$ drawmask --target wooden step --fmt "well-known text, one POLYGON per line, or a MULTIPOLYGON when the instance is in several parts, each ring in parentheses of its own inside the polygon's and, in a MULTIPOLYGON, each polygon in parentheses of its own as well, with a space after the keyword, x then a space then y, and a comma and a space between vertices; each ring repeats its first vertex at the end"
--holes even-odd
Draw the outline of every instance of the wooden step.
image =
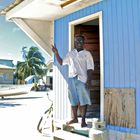
POLYGON ((82 136, 77 134, 62 130, 58 130, 54 132, 53 135, 53 140, 89 140, 89 138, 85 136, 82 136))
POLYGON ((89 131, 92 125, 90 124, 87 125, 89 126, 81 128, 81 124, 79 123, 75 123, 70 125, 65 125, 64 123, 63 128, 63 130, 74 133, 88 137, 89 133, 89 131))
POLYGON ((69 125, 63 124, 63 128, 62 129, 66 131, 73 132, 71 133, 76 133, 80 135, 87 136, 88 138, 89 132, 90 128, 91 130, 92 124, 92 118, 86 118, 87 127, 83 127, 82 129, 81 124, 81 117, 78 117, 78 123, 74 123, 69 125))
POLYGON ((108 140, 107 137, 107 130, 105 128, 101 130, 100 129, 96 130, 98 129, 93 129, 92 127, 92 123, 93 119, 87 118, 86 119, 87 127, 81 128, 81 118, 78 118, 78 122, 80 123, 69 124, 71 125, 66 125, 66 123, 62 122, 61 121, 62 125, 61 129, 57 130, 53 133, 53 140, 77 140, 75 139, 80 140, 89 140, 94 138, 96 140, 103 140, 103 138, 105 138, 104 140, 108 140))
MULTIPOLYGON (((66 129, 65 125, 66 126, 73 129, 73 127, 76 127, 76 129, 78 125, 80 129, 81 127, 81 123, 80 125, 81 121, 81 118, 82 120, 81 116, 78 116, 78 123, 70 124, 71 125, 66 125, 67 122, 71 120, 67 120, 55 121, 54 124, 57 129, 64 129, 64 126, 66 129)), ((86 121, 86 122, 88 126, 87 127, 89 128, 93 127, 92 126, 92 118, 88 118, 87 116, 86 121)), ((84 128, 83 129, 87 128, 86 127, 84 128)))

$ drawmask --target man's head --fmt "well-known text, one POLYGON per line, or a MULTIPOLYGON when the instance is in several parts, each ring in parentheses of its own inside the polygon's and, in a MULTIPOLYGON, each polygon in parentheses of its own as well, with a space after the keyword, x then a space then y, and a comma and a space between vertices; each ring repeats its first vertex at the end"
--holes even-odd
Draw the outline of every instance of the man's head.
POLYGON ((78 36, 75 36, 74 41, 74 45, 76 49, 83 49, 84 42, 85 40, 84 36, 80 35, 76 35, 78 36))

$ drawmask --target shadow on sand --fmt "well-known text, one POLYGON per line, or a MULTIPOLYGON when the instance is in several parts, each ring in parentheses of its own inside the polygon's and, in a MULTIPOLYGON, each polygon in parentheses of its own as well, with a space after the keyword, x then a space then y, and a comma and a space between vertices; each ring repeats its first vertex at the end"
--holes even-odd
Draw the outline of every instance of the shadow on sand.
POLYGON ((0 103, 0 108, 2 108, 13 107, 22 105, 23 104, 19 104, 6 102, 4 103, 0 103))
POLYGON ((15 98, 16 97, 12 98, 8 98, 0 99, 0 108, 13 107, 20 106, 24 104, 14 103, 16 102, 9 102, 14 100, 16 100, 14 101, 19 100, 23 100, 30 99, 34 99, 43 98, 41 97, 19 97, 15 98), (6 101, 7 101, 7 102, 6 103, 6 101))

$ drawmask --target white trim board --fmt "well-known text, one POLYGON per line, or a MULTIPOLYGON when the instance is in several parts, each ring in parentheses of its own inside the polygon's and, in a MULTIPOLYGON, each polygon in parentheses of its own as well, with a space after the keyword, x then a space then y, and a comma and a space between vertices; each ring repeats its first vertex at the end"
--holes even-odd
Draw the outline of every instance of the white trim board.
MULTIPOLYGON (((44 42, 36 32, 32 30, 32 28, 28 25, 26 23, 24 20, 25 19, 17 18, 13 18, 12 21, 24 31, 37 45, 46 53, 47 53, 47 54, 50 58, 52 53, 51 49, 50 44, 47 43, 49 42, 44 42), (44 49, 45 47, 46 49, 47 50, 44 49)), ((53 29, 53 24, 52 23, 51 29, 52 31, 53 29)), ((53 30, 52 33, 51 33, 53 36, 53 30)), ((54 39, 52 37, 49 38, 54 39)), ((49 23, 50 24, 51 26, 51 23, 49 23)), ((48 22, 50 22, 49 20, 48 22)))
POLYGON ((100 42, 100 82, 101 80, 100 85, 100 119, 103 120, 104 120, 104 64, 103 57, 104 59, 103 54, 103 32, 102 17, 102 11, 99 12, 94 14, 91 14, 91 15, 75 20, 71 22, 69 22, 69 50, 71 50, 71 48, 74 48, 74 26, 80 24, 93 20, 98 18, 99 20, 99 26, 100 42))

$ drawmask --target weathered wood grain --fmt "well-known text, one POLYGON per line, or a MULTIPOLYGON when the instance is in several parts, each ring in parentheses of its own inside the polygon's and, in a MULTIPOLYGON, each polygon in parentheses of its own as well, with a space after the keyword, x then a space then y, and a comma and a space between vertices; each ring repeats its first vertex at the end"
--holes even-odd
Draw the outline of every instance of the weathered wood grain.
POLYGON ((135 128, 136 126, 136 119, 135 98, 135 90, 131 88, 107 88, 109 89, 105 89, 105 120, 107 124, 115 125, 130 128, 135 128))

